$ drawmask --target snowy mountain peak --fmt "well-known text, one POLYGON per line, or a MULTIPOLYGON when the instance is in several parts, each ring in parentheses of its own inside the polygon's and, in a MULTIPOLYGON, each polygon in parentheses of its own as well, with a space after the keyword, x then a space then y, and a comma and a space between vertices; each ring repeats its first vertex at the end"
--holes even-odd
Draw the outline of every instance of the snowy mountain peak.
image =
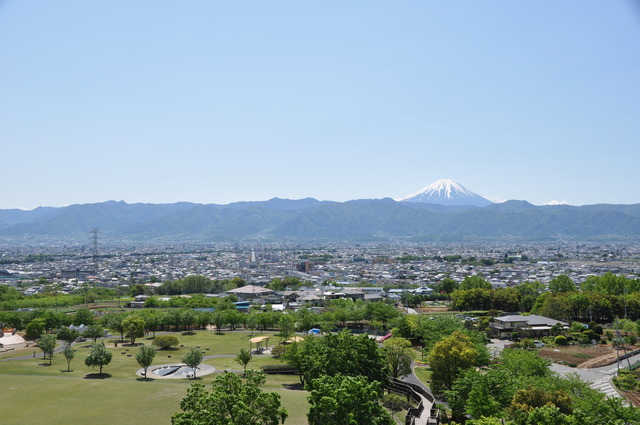
POLYGON ((399 199, 399 201, 429 203, 445 205, 462 205, 485 206, 493 203, 485 198, 469 190, 459 183, 452 179, 440 179, 424 188, 418 192, 399 199))

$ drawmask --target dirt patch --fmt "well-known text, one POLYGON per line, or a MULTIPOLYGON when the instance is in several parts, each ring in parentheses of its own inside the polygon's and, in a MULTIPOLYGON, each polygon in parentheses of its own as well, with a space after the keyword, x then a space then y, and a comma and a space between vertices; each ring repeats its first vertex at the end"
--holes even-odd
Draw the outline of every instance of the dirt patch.
POLYGON ((420 314, 422 314, 432 312, 444 312, 449 311, 449 307, 443 306, 434 306, 432 307, 424 307, 416 308, 415 310, 420 314))
POLYGON ((553 361, 558 363, 573 364, 581 368, 602 366, 609 363, 599 364, 603 361, 615 361, 616 352, 609 345, 597 345, 595 346, 574 346, 551 348, 544 348, 540 350, 540 355, 553 361), (609 359, 613 356, 613 360, 609 359))
POLYGON ((629 400, 634 407, 640 407, 640 392, 637 392, 623 391, 624 396, 629 400))

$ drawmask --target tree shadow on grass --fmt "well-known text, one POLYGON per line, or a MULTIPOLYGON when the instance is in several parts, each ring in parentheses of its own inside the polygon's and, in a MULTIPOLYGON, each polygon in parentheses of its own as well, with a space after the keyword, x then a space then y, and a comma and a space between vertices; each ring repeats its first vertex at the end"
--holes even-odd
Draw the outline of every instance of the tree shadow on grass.
POLYGON ((39 363, 40 366, 44 366, 47 367, 51 366, 51 364, 47 362, 48 363, 39 363))
POLYGON ((85 375, 84 379, 106 379, 111 377, 112 375, 108 373, 101 373, 103 374, 97 373, 90 373, 86 375, 85 375))
POLYGON ((72 370, 62 369, 58 370, 62 373, 70 373, 74 371, 72 370))
POLYGON ((135 379, 140 382, 152 382, 156 381, 155 379, 144 377, 139 377, 135 379))
POLYGON ((286 390, 303 391, 305 390, 304 385, 305 384, 296 383, 294 384, 282 384, 282 385, 286 390))

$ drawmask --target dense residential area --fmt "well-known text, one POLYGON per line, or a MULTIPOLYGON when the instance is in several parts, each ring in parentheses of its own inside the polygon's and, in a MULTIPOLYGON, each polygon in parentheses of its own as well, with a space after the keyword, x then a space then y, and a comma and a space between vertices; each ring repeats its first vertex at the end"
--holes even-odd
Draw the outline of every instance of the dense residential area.
MULTIPOLYGON (((237 354, 231 350, 207 357, 210 341, 226 339, 222 346, 239 350, 238 362, 251 372, 243 384, 277 389, 271 396, 276 421, 284 421, 291 410, 296 420, 311 424, 333 423, 325 399, 333 397, 335 411, 350 411, 357 423, 370 423, 372 410, 380 424, 401 420, 407 423, 509 424, 640 423, 640 416, 634 407, 640 388, 635 369, 640 363, 636 345, 640 315, 640 246, 620 243, 461 244, 330 244, 314 246, 277 244, 239 244, 227 245, 134 248, 96 245, 52 247, 35 250, 3 250, 0 292, 0 320, 3 328, 1 360, 36 348, 51 360, 75 351, 86 352, 85 365, 108 369, 109 362, 102 358, 127 346, 115 375, 125 374, 127 351, 140 350, 135 359, 154 358, 155 353, 168 356, 161 368, 144 369, 143 380, 179 377, 186 365, 185 379, 214 380, 220 388, 234 384, 222 372, 220 358, 237 354), (272 382, 280 372, 292 374, 294 380, 284 386, 295 386, 308 411, 296 411, 272 382), (335 396, 345 390, 370 394, 369 414, 335 396), (176 365, 166 349, 185 354, 176 365), (509 385, 494 385, 507 374, 509 385), (603 415, 611 421, 592 422, 603 415)), ((182 412, 173 414, 173 424, 199 423, 196 412, 182 401, 182 412)), ((202 397, 190 389, 183 400, 202 397)))

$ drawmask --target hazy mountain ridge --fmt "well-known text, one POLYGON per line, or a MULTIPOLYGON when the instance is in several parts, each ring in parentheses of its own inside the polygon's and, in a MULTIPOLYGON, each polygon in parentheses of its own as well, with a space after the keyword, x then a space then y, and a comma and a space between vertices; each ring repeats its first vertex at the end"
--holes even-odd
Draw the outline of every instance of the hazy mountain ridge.
POLYGON ((56 208, 37 209, 16 214, 15 210, 0 210, 0 238, 26 238, 51 237, 88 240, 91 228, 99 228, 104 238, 148 241, 152 240, 175 241, 216 241, 245 239, 280 240, 284 238, 292 240, 415 240, 444 239, 457 240, 504 238, 555 238, 588 239, 599 238, 640 239, 640 204, 572 206, 562 205, 536 206, 524 201, 512 201, 480 207, 445 206, 432 204, 398 202, 388 198, 356 200, 344 202, 318 201, 314 199, 288 200, 275 198, 270 201, 238 203, 225 205, 181 203, 171 204, 131 204, 113 201, 56 208))

